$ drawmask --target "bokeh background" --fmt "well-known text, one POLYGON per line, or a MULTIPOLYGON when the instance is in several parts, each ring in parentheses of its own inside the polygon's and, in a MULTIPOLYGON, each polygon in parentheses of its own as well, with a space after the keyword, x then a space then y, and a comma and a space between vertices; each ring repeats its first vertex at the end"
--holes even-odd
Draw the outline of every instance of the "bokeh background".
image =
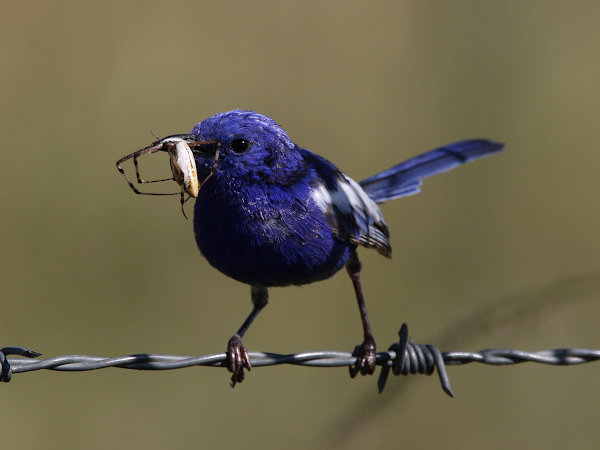
MULTIPOLYGON (((382 206, 392 232, 393 260, 362 250, 364 289, 379 348, 391 345, 402 322, 407 322, 415 339, 450 351, 502 347, 532 350, 561 347, 600 348, 600 211, 600 126, 600 5, 586 1, 282 2, 109 2, 3 2, 0 22, 1 178, 2 219, 0 223, 2 303, 0 345, 24 345, 50 356, 75 353, 114 356, 131 353, 156 352, 193 355, 220 352, 250 309, 249 289, 213 270, 195 248, 191 223, 181 216, 177 197, 135 197, 113 166, 116 160, 163 135, 189 131, 196 122, 219 111, 248 107, 276 118, 296 142, 328 158, 358 180, 436 146, 464 138, 487 137, 507 143, 506 152, 426 181, 422 194, 382 206)), ((376 376, 350 380, 345 369, 285 367, 258 368, 233 391, 223 369, 199 368, 155 373, 110 369, 87 373, 38 372, 15 375, 11 383, 0 387, 2 445, 15 449, 198 448, 548 448, 595 448, 597 442, 600 364, 558 368, 531 364, 510 367, 468 366, 448 369, 457 398, 446 398, 434 377, 393 378, 382 396, 376 393, 376 376)), ((330 280, 300 288, 273 289, 270 304, 244 339, 249 349, 287 353, 323 349, 351 350, 361 339, 360 322, 350 282, 343 271, 330 280)), ((152 170, 168 174, 168 164, 157 156, 141 162, 152 170)))

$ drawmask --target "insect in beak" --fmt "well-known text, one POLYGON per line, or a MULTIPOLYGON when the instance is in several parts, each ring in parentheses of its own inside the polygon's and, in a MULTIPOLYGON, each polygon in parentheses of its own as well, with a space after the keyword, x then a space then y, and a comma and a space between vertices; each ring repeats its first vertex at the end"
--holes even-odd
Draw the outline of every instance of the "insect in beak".
POLYGON ((174 181, 180 185, 182 192, 186 193, 191 197, 197 198, 199 191, 199 183, 197 175, 196 166, 194 158, 191 149, 185 141, 178 141, 174 146, 168 145, 167 151, 170 157, 170 165, 174 181))
POLYGON ((192 197, 197 198, 200 189, 216 172, 219 155, 220 144, 217 140, 198 141, 193 135, 174 135, 158 140, 149 146, 137 151, 118 160, 116 164, 118 170, 125 178, 128 184, 134 193, 142 195, 180 195, 181 206, 183 215, 187 218, 183 207, 185 202, 192 197), (139 174, 138 160, 140 156, 158 152, 163 150, 169 154, 171 170, 173 177, 155 180, 143 180, 139 174), (137 184, 143 184, 167 181, 175 181, 180 187, 180 192, 170 193, 141 192, 129 178, 122 167, 123 162, 133 158, 136 174, 137 184), (214 165, 207 177, 200 183, 198 179, 194 156, 191 147, 194 148, 217 144, 217 148, 214 157, 214 165), (189 195, 187 200, 185 194, 189 195))

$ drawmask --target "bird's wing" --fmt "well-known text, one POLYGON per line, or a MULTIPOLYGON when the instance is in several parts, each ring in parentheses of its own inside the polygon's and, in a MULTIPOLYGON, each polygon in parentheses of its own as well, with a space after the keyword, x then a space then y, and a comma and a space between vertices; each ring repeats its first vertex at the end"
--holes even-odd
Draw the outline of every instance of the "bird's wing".
POLYGON ((391 247, 389 241, 389 232, 381 212, 376 204, 353 179, 337 170, 326 181, 321 179, 312 187, 312 196, 315 202, 326 214, 330 225, 338 238, 350 243, 375 249, 386 257, 391 257, 391 247))

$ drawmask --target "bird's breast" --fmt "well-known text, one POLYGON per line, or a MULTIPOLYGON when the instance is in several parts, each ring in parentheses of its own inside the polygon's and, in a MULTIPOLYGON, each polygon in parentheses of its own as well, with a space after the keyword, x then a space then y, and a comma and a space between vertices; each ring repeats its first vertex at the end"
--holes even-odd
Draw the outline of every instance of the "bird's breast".
POLYGON ((253 285, 272 286, 296 285, 309 283, 330 277, 346 264, 353 246, 336 239, 323 210, 312 200, 308 186, 297 186, 293 189, 283 189, 268 185, 247 186, 243 189, 221 189, 208 184, 199 192, 194 211, 194 228, 197 245, 210 264, 225 274, 239 281, 253 285))

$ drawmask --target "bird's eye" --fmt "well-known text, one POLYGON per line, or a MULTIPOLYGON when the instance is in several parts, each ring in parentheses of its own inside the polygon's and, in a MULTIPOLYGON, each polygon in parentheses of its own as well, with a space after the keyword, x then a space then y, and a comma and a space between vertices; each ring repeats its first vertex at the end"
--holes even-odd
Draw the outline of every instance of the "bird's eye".
POLYGON ((237 138, 239 139, 234 139, 231 143, 231 149, 236 152, 238 153, 242 153, 246 151, 250 147, 250 143, 248 140, 241 138, 237 138))

